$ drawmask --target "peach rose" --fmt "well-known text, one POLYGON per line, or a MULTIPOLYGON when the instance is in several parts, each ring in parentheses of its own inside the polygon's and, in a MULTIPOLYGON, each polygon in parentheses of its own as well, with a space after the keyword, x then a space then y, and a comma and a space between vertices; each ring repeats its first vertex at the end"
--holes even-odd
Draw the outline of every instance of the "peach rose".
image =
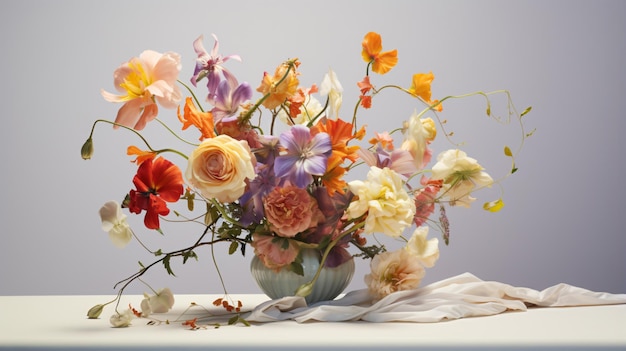
POLYGON ((310 196, 306 190, 292 185, 283 187, 275 187, 264 199, 264 206, 266 218, 270 224, 270 228, 278 235, 284 237, 292 237, 301 232, 318 224, 314 222, 314 213, 318 211, 317 203, 314 198, 310 196))
POLYGON ((418 258, 405 249, 391 252, 387 251, 377 255, 373 258, 370 264, 371 268, 371 273, 365 276, 365 282, 371 294, 377 298, 382 298, 394 292, 414 289, 418 287, 425 274, 425 270, 418 258))
POLYGON ((246 186, 246 180, 251 180, 255 178, 254 159, 247 142, 236 140, 226 135, 221 135, 214 138, 205 139, 192 153, 188 160, 188 166, 185 172, 185 176, 188 182, 206 198, 214 198, 223 203, 236 201, 244 193, 246 186))

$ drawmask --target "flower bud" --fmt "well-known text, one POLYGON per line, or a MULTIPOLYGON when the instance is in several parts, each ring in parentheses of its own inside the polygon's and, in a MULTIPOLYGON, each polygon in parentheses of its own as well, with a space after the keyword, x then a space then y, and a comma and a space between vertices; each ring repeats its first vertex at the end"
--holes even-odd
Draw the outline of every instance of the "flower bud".
POLYGON ((91 319, 97 319, 101 314, 103 310, 104 306, 103 304, 98 304, 89 309, 89 310, 87 314, 88 318, 91 319))
POLYGON ((296 290, 295 295, 296 296, 305 297, 311 294, 313 289, 314 283, 315 282, 309 282, 302 285, 296 290))
POLYGON ((90 159, 93 154, 94 149, 93 145, 93 141, 91 137, 83 144, 83 145, 81 149, 81 157, 85 160, 86 160, 90 159))

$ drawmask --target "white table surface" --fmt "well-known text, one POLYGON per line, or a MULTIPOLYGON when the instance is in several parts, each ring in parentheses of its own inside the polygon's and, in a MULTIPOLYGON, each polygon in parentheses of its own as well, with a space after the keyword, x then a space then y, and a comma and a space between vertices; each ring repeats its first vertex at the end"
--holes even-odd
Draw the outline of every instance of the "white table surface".
MULTIPOLYGON (((494 316, 470 318, 436 323, 372 323, 362 322, 334 323, 318 322, 299 324, 291 321, 260 324, 255 324, 250 327, 225 325, 217 329, 212 328, 193 331, 182 326, 180 322, 155 326, 146 324, 145 319, 135 319, 129 328, 111 328, 108 320, 114 310, 111 304, 106 307, 100 319, 88 320, 85 313, 91 306, 111 300, 111 296, 0 296, 0 350, 40 350, 47 349, 70 350, 267 350, 416 350, 420 349, 437 350, 467 349, 482 350, 520 349, 579 350, 603 349, 626 350, 626 305, 554 308, 534 308, 524 312, 509 312, 494 316)), ((177 295, 174 310, 166 316, 174 320, 192 301, 208 307, 218 295, 177 295)), ((250 308, 268 299, 263 295, 231 295, 250 308)), ((142 296, 123 296, 122 306, 127 306, 129 302, 138 309, 142 296)))

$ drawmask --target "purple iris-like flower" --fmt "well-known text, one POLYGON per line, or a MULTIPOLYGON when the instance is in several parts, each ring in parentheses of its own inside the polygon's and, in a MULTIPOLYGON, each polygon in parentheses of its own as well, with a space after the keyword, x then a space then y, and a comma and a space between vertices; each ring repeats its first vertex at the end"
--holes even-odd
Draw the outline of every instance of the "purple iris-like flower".
POLYGON ((309 128, 303 125, 295 125, 288 130, 282 133, 279 138, 281 146, 286 149, 275 160, 274 169, 277 177, 284 177, 297 186, 303 188, 312 183, 313 175, 321 176, 325 173, 328 159, 332 151, 331 141, 329 135, 321 132, 312 137, 309 128))
POLYGON ((250 181, 247 191, 240 197, 239 201, 243 208, 243 213, 240 222, 244 225, 248 225, 252 223, 259 223, 264 214, 263 201, 263 197, 273 190, 275 187, 280 185, 279 179, 277 179, 274 175, 273 169, 269 166, 262 164, 258 164, 256 171, 257 175, 254 180, 250 181))
POLYGON ((241 58, 237 55, 222 56, 218 54, 219 46, 218 40, 215 34, 212 34, 215 42, 210 54, 206 51, 202 43, 203 39, 202 35, 195 40, 193 44, 194 49, 198 56, 196 62, 194 73, 191 79, 191 82, 195 87, 198 81, 205 77, 208 79, 207 86, 209 92, 208 101, 212 103, 221 80, 220 73, 226 78, 226 80, 234 79, 234 76, 225 68, 221 65, 230 59, 241 61, 241 58))
POLYGON ((240 105, 251 98, 253 93, 251 86, 246 82, 239 84, 234 77, 231 79, 224 80, 220 82, 213 103, 214 107, 211 111, 213 115, 215 122, 218 122, 224 118, 235 115, 239 109, 240 105))

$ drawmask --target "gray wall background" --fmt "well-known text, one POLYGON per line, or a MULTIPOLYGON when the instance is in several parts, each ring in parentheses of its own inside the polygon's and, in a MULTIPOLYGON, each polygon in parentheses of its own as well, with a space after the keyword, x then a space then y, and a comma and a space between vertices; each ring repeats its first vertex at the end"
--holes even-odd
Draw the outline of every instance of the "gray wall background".
MULTIPOLYGON (((399 64, 383 81, 409 86, 412 73, 434 71, 433 96, 509 88, 518 109, 534 106, 526 122, 529 129, 538 128, 518 159, 519 173, 505 182, 505 208, 497 216, 480 210, 480 204, 490 198, 481 196, 472 210, 448 210, 452 226, 452 244, 441 248, 441 260, 426 273, 425 284, 468 271, 486 280, 493 280, 539 289, 563 282, 599 291, 626 292, 626 237, 624 227, 624 154, 626 62, 626 1, 415 1, 317 1, 313 3, 278 1, 20 1, 0 2, 1 94, 0 158, 4 164, 2 170, 0 265, 0 295, 76 294, 113 294, 112 284, 134 272, 137 261, 150 262, 151 258, 134 243, 123 250, 115 249, 100 227, 97 211, 106 200, 119 198, 131 188, 135 168, 124 153, 127 145, 140 143, 131 134, 102 127, 95 133, 96 153, 91 161, 83 161, 78 152, 96 118, 114 118, 118 107, 101 99, 100 88, 112 91, 112 71, 121 63, 147 49, 179 52, 183 57, 183 81, 191 76, 195 57, 191 42, 204 33, 206 48, 212 47, 211 32, 219 36, 222 54, 239 53, 245 62, 228 62, 233 72, 256 87, 264 70, 272 72, 278 63, 292 56, 301 58, 302 85, 318 84, 329 67, 335 69, 346 91, 343 113, 350 114, 357 96, 356 82, 362 78, 365 66, 360 57, 360 42, 367 31, 382 33, 384 49, 399 49, 399 64)), ((489 169, 496 166, 502 144, 484 144, 494 129, 485 128, 482 102, 476 98, 447 104, 441 117, 459 123, 454 130, 468 137, 467 149, 489 169)), ((155 287, 170 286, 175 293, 221 293, 208 249, 199 252, 200 260, 183 266, 174 261, 175 279, 159 268, 145 278, 155 287)), ((229 292, 258 293, 247 268, 252 255, 228 257, 225 246, 216 252, 229 292)), ((399 126, 417 107, 412 100, 392 102, 391 98, 366 114, 370 132, 399 126)), ((169 232, 165 238, 153 233, 142 234, 150 244, 166 249, 188 243, 196 232, 169 232)), ((145 133, 156 144, 169 142, 155 123, 145 133)), ((367 265, 359 260, 357 274, 349 289, 362 288, 367 265)), ((162 110, 160 117, 176 126, 175 111, 162 110)), ((130 216, 138 232, 143 216, 130 216)), ((436 153, 447 147, 442 138, 434 146, 436 153)), ((143 292, 146 288, 137 284, 127 292, 143 292)))

